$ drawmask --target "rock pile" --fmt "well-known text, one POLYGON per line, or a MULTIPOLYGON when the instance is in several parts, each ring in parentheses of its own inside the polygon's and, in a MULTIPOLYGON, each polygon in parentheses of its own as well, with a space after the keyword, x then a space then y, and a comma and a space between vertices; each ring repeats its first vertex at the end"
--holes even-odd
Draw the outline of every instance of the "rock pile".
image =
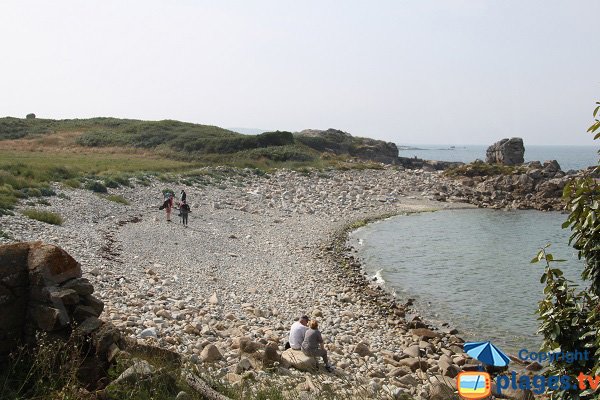
MULTIPOLYGON (((565 207, 562 198, 563 190, 570 180, 582 175, 581 171, 573 171, 563 172, 556 160, 541 163, 537 161, 529 163, 517 168, 513 172, 496 175, 470 175, 468 168, 465 174, 441 184, 437 184, 424 193, 440 201, 453 201, 468 202, 486 208, 535 209, 545 211, 560 211, 565 207)), ((472 164, 473 170, 477 171, 477 164, 472 164)))
POLYGON ((35 344, 37 332, 43 332, 55 338, 67 339, 73 334, 91 338, 92 348, 80 369, 81 375, 92 380, 87 382, 92 387, 100 377, 97 372, 103 370, 119 350, 120 334, 116 329, 98 319, 104 307, 104 303, 92 295, 94 288, 88 280, 82 277, 80 264, 61 248, 39 242, 0 245, 0 357, 5 356, 20 344, 35 344))
POLYGON ((495 143, 488 148, 486 152, 486 162, 493 164, 516 165, 524 163, 524 153, 525 151, 522 138, 516 138, 505 138, 495 143))

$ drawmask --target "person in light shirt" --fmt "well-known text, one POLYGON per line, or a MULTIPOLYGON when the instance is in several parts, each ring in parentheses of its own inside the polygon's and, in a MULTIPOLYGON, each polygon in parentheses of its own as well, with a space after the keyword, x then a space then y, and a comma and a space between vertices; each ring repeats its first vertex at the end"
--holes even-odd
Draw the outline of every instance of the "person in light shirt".
POLYGON ((307 315, 303 315, 300 319, 293 323, 290 330, 289 341, 289 347, 295 350, 300 350, 303 342, 305 334, 308 329, 308 323, 309 319, 307 315))

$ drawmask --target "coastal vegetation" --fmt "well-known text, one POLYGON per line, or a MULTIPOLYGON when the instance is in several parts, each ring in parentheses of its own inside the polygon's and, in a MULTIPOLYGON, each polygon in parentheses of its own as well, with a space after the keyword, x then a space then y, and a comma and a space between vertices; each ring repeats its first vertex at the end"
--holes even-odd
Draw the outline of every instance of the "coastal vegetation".
POLYGON ((106 196, 106 198, 107 200, 115 202, 121 204, 125 205, 129 205, 130 204, 129 201, 122 196, 120 195, 110 195, 106 196))
POLYGON ((6 117, 0 119, 0 215, 10 213, 19 199, 35 196, 36 191, 48 192, 53 181, 74 188, 84 187, 97 193, 106 193, 108 189, 129 185, 131 180, 143 185, 149 176, 159 176, 167 172, 193 176, 199 168, 211 166, 227 166, 264 171, 283 168, 308 171, 314 169, 382 168, 379 163, 370 161, 368 151, 376 141, 355 137, 332 130, 310 136, 278 131, 252 135, 244 135, 218 127, 170 120, 150 121, 110 118, 60 120, 6 117), (355 162, 354 156, 363 158, 363 162, 355 162))
POLYGON ((444 173, 447 176, 452 177, 465 176, 467 177, 484 176, 509 175, 514 174, 521 174, 525 172, 525 168, 521 166, 514 166, 498 164, 490 164, 482 162, 474 162, 472 163, 458 166, 447 169, 444 173))
POLYGON ((34 209, 27 209, 22 211, 22 214, 31 219, 43 222, 54 225, 62 225, 63 221, 62 217, 58 214, 52 212, 34 209))
POLYGON ((171 120, 155 121, 146 121, 110 118, 101 118, 62 120, 40 119, 23 119, 7 117, 0 119, 0 141, 13 141, 20 139, 19 147, 80 147, 118 151, 126 148, 134 152, 151 150, 160 155, 167 158, 213 164, 217 161, 224 164, 255 162, 262 159, 277 162, 310 162, 318 160, 323 153, 356 156, 364 155, 366 147, 372 146, 380 141, 352 136, 343 132, 330 129, 326 131, 308 131, 295 134, 283 131, 267 132, 256 135, 245 135, 215 126, 189 123, 171 120))
MULTIPOLYGON (((539 251, 532 263, 543 261, 546 265, 540 281, 545 285, 544 298, 539 304, 538 310, 540 323, 539 331, 544 337, 542 350, 579 351, 588 351, 591 356, 586 359, 581 359, 570 363, 566 360, 559 360, 552 363, 548 371, 549 375, 565 375, 576 377, 581 373, 592 376, 600 376, 600 214, 600 188, 595 178, 588 175, 571 181, 564 189, 564 198, 569 215, 562 228, 570 228, 572 232, 568 243, 578 251, 578 257, 584 261, 584 267, 581 276, 587 286, 580 290, 563 276, 563 272, 554 265, 562 261, 547 252, 547 246, 539 251)), ((569 391, 559 389, 552 392, 552 399, 597 399, 597 392, 585 383, 587 389, 580 391, 576 389, 569 391)), ((593 134, 595 140, 600 138, 600 122, 597 117, 600 109, 598 102, 593 114, 595 121, 587 131, 593 134)), ((600 172, 600 163, 592 173, 596 174, 600 172)))

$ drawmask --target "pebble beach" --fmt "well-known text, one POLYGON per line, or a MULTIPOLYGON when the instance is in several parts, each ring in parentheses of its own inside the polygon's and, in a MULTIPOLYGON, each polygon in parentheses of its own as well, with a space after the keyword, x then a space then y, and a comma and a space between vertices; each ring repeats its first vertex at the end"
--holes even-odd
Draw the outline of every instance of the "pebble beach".
POLYGON ((150 179, 147 183, 112 189, 109 193, 123 196, 131 204, 123 205, 87 190, 55 187, 58 196, 48 198, 46 210, 59 213, 65 221, 60 227, 25 218, 21 213, 2 217, 3 243, 39 240, 62 247, 81 263, 84 276, 94 284, 96 295, 106 304, 101 318, 116 325, 123 333, 137 341, 175 351, 207 373, 233 385, 252 378, 256 385, 278 385, 296 396, 314 396, 327 389, 349 398, 387 398, 444 399, 458 370, 474 362, 462 352, 460 334, 450 327, 433 327, 412 312, 408 299, 395 299, 363 272, 343 238, 351 223, 404 213, 473 206, 463 203, 437 202, 429 190, 444 180, 440 172, 389 168, 378 170, 357 170, 304 173, 284 170, 261 176, 244 171, 198 185, 150 179), (303 313, 318 319, 335 372, 303 372, 283 364, 265 370, 252 354, 241 355, 240 340, 251 340, 259 349, 270 344, 282 352, 291 323, 303 313), (181 225, 175 211, 170 223, 159 209, 164 188, 185 189, 192 209, 188 228, 181 225))

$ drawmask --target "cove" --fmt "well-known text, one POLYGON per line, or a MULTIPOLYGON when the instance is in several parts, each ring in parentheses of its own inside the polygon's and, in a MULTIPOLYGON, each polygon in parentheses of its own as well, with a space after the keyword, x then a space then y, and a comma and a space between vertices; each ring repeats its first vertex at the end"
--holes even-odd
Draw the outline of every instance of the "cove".
POLYGON ((541 246, 552 243, 549 250, 555 257, 568 260, 560 265, 568 279, 581 283, 579 275, 583 265, 577 258, 575 250, 568 245, 570 230, 560 228, 567 215, 556 212, 522 211, 502 211, 486 209, 466 209, 420 213, 395 217, 368 225, 350 234, 350 244, 356 248, 367 273, 382 280, 386 287, 401 299, 414 298, 416 307, 421 314, 435 324, 446 322, 458 329, 465 340, 492 340, 506 351, 515 352, 522 348, 538 349, 543 339, 535 334, 538 326, 536 311, 538 302, 543 296, 543 286, 540 282, 544 264, 529 264, 541 246))

